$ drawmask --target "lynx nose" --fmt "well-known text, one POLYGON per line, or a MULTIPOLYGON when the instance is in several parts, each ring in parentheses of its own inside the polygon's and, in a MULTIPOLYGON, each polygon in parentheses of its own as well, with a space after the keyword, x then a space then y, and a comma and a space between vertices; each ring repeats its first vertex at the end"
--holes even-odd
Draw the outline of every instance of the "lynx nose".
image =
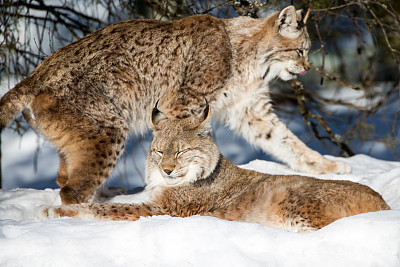
POLYGON ((170 175, 173 170, 172 170, 168 168, 162 170, 168 175, 170 175))
POLYGON ((308 71, 311 69, 311 68, 308 62, 306 60, 303 65, 305 70, 308 71))

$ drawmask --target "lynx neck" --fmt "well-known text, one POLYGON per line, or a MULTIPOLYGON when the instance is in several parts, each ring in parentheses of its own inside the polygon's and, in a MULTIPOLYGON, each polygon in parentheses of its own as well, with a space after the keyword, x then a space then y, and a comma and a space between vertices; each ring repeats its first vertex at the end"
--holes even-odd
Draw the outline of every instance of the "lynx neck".
POLYGON ((261 51, 265 49, 265 44, 269 42, 273 37, 273 32, 275 16, 272 17, 260 19, 254 19, 247 17, 242 17, 226 20, 226 26, 228 34, 229 35, 232 48, 232 71, 234 76, 240 77, 243 81, 247 80, 248 85, 262 79, 262 71, 259 63, 262 56, 269 51, 261 51), (264 49, 261 49, 260 44, 264 45, 264 49))
POLYGON ((258 173, 253 171, 240 168, 231 162, 222 155, 220 155, 220 158, 212 173, 207 178, 200 180, 196 181, 193 186, 198 188, 207 187, 207 194, 213 194, 217 195, 221 198, 229 199, 235 197, 243 192, 248 191, 245 189, 252 185, 259 184, 260 180, 265 180, 271 177, 266 174, 258 173), (229 195, 225 195, 226 192, 229 192, 229 195), (243 179, 244 176, 247 179, 243 179))

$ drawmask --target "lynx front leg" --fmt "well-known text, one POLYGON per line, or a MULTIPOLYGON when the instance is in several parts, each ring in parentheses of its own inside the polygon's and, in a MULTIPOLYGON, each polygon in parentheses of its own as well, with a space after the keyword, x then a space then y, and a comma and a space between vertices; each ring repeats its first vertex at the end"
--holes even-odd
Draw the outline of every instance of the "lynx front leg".
POLYGON ((313 150, 308 147, 284 125, 272 111, 272 106, 267 96, 264 98, 258 96, 259 101, 250 105, 241 103, 237 106, 229 110, 225 119, 232 129, 239 133, 251 143, 261 148, 278 159, 286 163, 293 169, 299 171, 316 174, 327 173, 346 173, 350 172, 350 166, 342 162, 335 162, 327 160, 319 153, 313 150))
POLYGON ((132 204, 110 203, 83 203, 81 204, 66 205, 55 207, 42 207, 37 210, 36 214, 39 219, 45 219, 67 217, 71 217, 84 220, 100 220, 129 221, 133 221, 137 220, 141 217, 145 217, 159 215, 167 215, 160 206, 150 203, 132 204))

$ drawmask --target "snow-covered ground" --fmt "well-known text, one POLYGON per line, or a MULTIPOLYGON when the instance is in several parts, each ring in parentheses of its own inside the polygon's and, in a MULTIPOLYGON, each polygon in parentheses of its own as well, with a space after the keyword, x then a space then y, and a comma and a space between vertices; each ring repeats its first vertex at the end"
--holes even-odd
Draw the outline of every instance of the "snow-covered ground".
MULTIPOLYGON (((40 221, 35 219, 35 208, 41 205, 60 205, 59 189, 17 189, 0 191, 0 266, 386 266, 400 266, 400 163, 379 160, 363 155, 358 155, 348 159, 329 157, 336 160, 344 160, 352 166, 352 173, 348 175, 318 175, 322 179, 346 179, 368 185, 381 194, 393 210, 359 215, 341 219, 316 232, 304 234, 295 233, 248 223, 230 222, 215 218, 197 216, 186 218, 174 218, 167 216, 143 218, 135 222, 116 222, 82 221, 69 218, 40 221)), ((294 173, 281 164, 259 160, 255 160, 241 167, 277 174, 294 173)), ((118 201, 122 197, 116 197, 113 201, 118 201)))

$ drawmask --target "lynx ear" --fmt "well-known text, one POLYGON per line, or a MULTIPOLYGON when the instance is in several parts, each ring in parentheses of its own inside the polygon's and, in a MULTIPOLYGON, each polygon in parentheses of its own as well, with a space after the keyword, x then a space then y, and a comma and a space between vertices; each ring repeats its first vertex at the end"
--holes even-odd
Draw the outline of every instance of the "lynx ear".
POLYGON ((283 9, 278 16, 277 22, 278 24, 278 31, 282 36, 293 39, 297 38, 300 35, 301 31, 300 32, 301 27, 297 27, 300 25, 298 23, 296 10, 294 6, 290 6, 283 9))
POLYGON ((300 29, 306 25, 307 20, 309 16, 310 11, 310 7, 309 9, 308 7, 306 11, 302 9, 296 11, 297 16, 298 20, 298 26, 297 24, 298 29, 300 29))
POLYGON ((159 99, 156 103, 156 104, 152 111, 151 116, 150 122, 152 127, 154 131, 155 130, 159 129, 158 126, 159 122, 165 119, 167 119, 167 115, 166 117, 157 107, 159 102, 159 99))
POLYGON ((203 112, 202 116, 203 120, 198 127, 197 135, 200 136, 205 136, 210 134, 212 128, 211 123, 210 114, 211 114, 210 110, 211 110, 207 100, 206 101, 206 106, 203 112))

